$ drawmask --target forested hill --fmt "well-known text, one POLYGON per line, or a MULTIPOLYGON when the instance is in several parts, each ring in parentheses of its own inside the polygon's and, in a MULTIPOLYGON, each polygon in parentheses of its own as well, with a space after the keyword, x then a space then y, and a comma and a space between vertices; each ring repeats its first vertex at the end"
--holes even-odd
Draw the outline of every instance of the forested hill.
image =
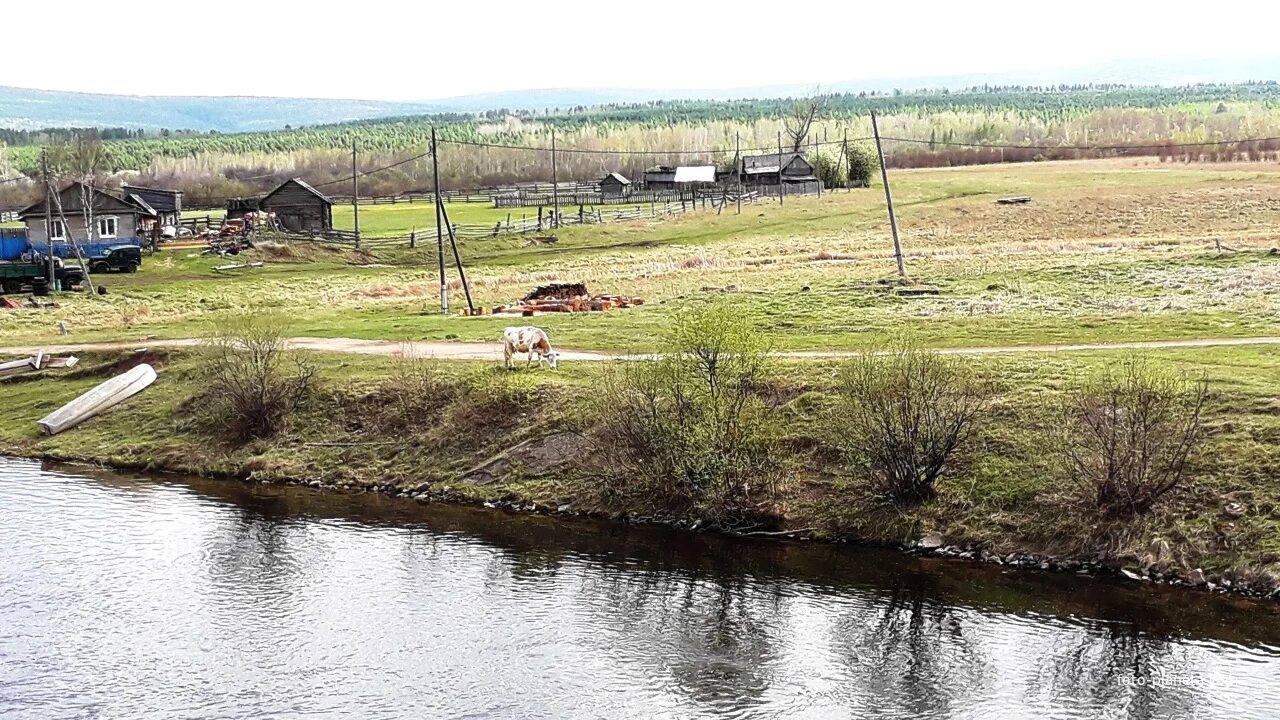
POLYGON ((389 116, 427 113, 443 109, 432 104, 344 100, 246 97, 160 96, 129 96, 49 91, 0 86, 0 128, 31 129, 50 127, 123 127, 158 131, 162 129, 231 132, 278 129, 290 125, 313 125, 389 116))

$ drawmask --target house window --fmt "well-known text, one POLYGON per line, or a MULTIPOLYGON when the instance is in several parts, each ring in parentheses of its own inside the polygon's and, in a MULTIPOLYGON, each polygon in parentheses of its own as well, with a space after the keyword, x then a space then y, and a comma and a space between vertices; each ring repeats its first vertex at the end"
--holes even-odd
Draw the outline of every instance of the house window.
POLYGON ((118 219, 113 216, 111 217, 103 217, 98 220, 98 234, 100 239, 113 239, 117 237, 118 219))
POLYGON ((60 220, 51 220, 49 225, 50 229, 50 240, 65 240, 65 228, 63 222, 60 220))

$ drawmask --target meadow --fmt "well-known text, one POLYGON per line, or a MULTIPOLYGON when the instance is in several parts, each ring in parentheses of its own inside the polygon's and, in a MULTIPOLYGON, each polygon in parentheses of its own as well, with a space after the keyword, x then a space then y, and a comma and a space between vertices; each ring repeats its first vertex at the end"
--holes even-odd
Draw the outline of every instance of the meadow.
MULTIPOLYGON (((882 193, 879 187, 747 205, 742 213, 702 211, 667 218, 561 229, 553 246, 532 245, 526 237, 508 236, 463 242, 461 250, 476 301, 483 307, 512 302, 538 283, 584 280, 594 292, 642 296, 646 305, 602 314, 547 316, 538 320, 562 346, 619 351, 649 349, 671 317, 685 307, 724 297, 756 317, 779 350, 858 348, 886 332, 907 330, 934 346, 1000 345, 1238 336, 1277 334, 1280 227, 1280 169, 1271 164, 1164 164, 1154 159, 1113 159, 894 172, 893 181, 911 285, 938 289, 938 295, 909 296, 898 287, 882 193), (1033 196, 1026 206, 997 206, 995 198, 1018 194, 1033 196)), ((165 250, 150 258, 136 276, 101 276, 107 296, 62 295, 57 309, 8 311, 0 319, 0 341, 10 344, 50 340, 65 326, 76 341, 199 336, 211 325, 243 312, 283 311, 295 335, 418 340, 493 340, 509 319, 441 317, 430 204, 362 206, 361 225, 370 236, 405 234, 415 229, 427 237, 416 250, 383 247, 371 253, 309 246, 271 247, 253 256, 267 266, 230 275, 211 270, 225 260, 201 257, 192 250, 165 250)), ((473 204, 449 206, 455 222, 493 221, 499 211, 473 204)), ((464 303, 455 268, 449 267, 453 308, 464 303)), ((350 223, 350 208, 334 208, 338 226, 350 223)))

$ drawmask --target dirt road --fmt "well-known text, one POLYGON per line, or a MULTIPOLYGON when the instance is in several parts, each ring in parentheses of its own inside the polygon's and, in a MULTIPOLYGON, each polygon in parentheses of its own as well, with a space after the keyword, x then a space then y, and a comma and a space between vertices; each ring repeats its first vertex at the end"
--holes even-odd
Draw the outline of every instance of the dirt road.
MULTIPOLYGON (((372 340, 342 338, 297 337, 289 340, 290 347, 306 350, 371 355, 433 357, 444 360, 485 360, 500 361, 503 356, 502 345, 495 343, 441 342, 372 340)), ((939 353, 967 355, 1074 352, 1103 350, 1196 348, 1265 345, 1280 345, 1280 336, 1183 339, 1090 344, 980 346, 938 349, 939 353)), ((31 355, 37 352, 58 353, 169 347, 193 347, 202 341, 195 338, 124 342, 0 347, 0 355, 31 355)), ((638 359, 651 356, 613 353, 601 351, 561 349, 561 360, 594 362, 618 359, 638 359)), ((829 359, 855 356, 857 351, 786 351, 775 353, 779 357, 797 359, 829 359)))

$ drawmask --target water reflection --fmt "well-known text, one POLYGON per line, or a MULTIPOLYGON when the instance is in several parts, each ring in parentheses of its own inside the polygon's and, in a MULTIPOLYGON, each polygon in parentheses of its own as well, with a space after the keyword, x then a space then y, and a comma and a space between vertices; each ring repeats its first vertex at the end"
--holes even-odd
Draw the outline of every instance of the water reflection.
POLYGON ((0 715, 59 717, 90 715, 169 717, 283 716, 442 717, 1115 717, 1276 716, 1280 693, 1269 681, 1280 667, 1280 617, 1273 607, 1101 581, 922 560, 868 548, 775 543, 434 506, 370 495, 347 496, 219 481, 139 478, 0 460, 0 584, 0 715))

